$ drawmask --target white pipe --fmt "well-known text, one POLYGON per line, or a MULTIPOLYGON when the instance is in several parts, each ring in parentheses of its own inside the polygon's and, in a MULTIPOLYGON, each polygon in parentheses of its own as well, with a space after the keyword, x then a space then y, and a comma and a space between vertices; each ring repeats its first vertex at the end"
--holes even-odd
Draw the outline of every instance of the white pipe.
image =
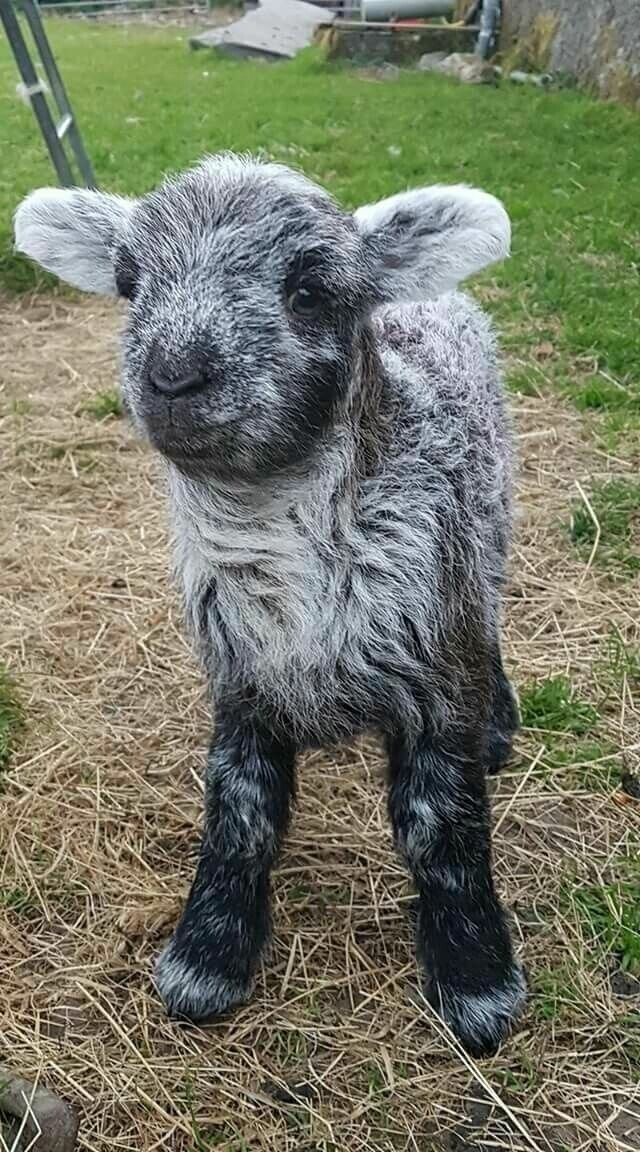
POLYGON ((381 22, 396 19, 422 18, 432 16, 441 16, 450 15, 454 9, 454 0, 362 0, 361 6, 362 18, 366 21, 381 22))

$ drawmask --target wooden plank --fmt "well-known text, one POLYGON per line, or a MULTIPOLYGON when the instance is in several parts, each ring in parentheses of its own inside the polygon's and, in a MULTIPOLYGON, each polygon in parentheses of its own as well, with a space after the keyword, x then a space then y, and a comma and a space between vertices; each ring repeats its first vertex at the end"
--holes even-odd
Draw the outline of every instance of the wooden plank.
POLYGON ((301 0, 264 0, 259 7, 246 13, 241 19, 224 28, 215 28, 190 39, 190 45, 194 48, 214 47, 229 54, 244 56, 260 56, 267 59, 291 58, 313 42, 316 31, 320 24, 326 27, 331 25, 326 10, 301 0))

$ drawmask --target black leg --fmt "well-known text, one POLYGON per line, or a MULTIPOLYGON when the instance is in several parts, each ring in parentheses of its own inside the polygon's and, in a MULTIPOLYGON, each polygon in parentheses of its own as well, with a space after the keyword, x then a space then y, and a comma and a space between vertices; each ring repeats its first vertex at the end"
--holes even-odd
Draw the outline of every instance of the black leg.
POLYGON ((155 972, 157 986, 170 1014, 200 1021, 217 1015, 246 1000, 252 991, 255 974, 270 927, 270 871, 286 828, 294 783, 294 749, 253 726, 246 718, 227 715, 219 718, 207 765, 205 824, 198 868, 188 899, 174 935, 159 958, 155 972))
POLYGON ((491 660, 492 701, 488 727, 488 748, 487 767, 489 774, 493 775, 497 773, 506 765, 512 752, 513 740, 519 726, 518 710, 513 690, 504 671, 499 644, 496 644, 491 660))
POLYGON ((495 892, 491 870, 489 813, 485 785, 484 740, 467 727, 449 727, 413 743, 397 738, 390 742, 390 812, 397 844, 413 875, 419 896, 417 952, 426 977, 425 992, 431 1003, 471 1053, 479 1055, 492 1053, 507 1034, 525 1000, 525 983, 520 966, 515 963, 505 916, 495 892))

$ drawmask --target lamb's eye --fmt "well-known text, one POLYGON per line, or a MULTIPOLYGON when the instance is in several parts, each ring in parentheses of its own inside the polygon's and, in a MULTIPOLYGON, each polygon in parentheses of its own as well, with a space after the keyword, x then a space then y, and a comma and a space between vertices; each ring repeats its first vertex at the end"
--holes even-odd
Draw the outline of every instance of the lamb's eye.
POLYGON ((294 290, 289 293, 288 300, 289 307, 296 315, 309 318, 319 314, 325 302, 325 297, 320 288, 312 284, 299 284, 294 290))

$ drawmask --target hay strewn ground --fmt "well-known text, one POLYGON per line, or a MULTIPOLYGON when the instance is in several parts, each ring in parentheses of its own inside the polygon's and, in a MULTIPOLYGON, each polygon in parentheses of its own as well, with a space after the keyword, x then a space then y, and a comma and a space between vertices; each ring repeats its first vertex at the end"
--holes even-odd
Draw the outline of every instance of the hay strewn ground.
MULTIPOLYGON (((188 885, 198 841, 201 766, 208 735, 207 709, 200 677, 182 635, 179 609, 166 581, 167 552, 160 468, 122 420, 97 421, 84 408, 98 390, 114 387, 115 309, 101 304, 39 298, 3 302, 0 311, 1 414, 0 657, 19 676, 28 724, 0 796, 0 1033, 7 1058, 25 1075, 39 1076, 82 1110, 81 1147, 96 1152, 239 1150, 373 1152, 483 1149, 636 1152, 640 1143, 640 982, 621 972, 616 885, 639 875, 635 861, 640 808, 617 787, 620 772, 640 766, 640 714, 632 689, 640 627, 640 582, 617 580, 573 549, 568 532, 571 506, 611 473, 631 473, 631 465, 598 453, 583 434, 581 414, 547 398, 514 398, 521 455, 520 520, 508 609, 508 660, 525 700, 532 681, 568 675, 577 700, 597 710, 592 732, 525 730, 515 764, 498 783, 495 798, 497 871, 532 978, 532 1003, 518 1033, 496 1058, 477 1067, 463 1057, 416 1000, 406 877, 390 849, 379 753, 373 744, 309 757, 301 773, 300 802, 275 883, 275 942, 255 1000, 229 1022, 199 1032, 167 1022, 149 980, 152 958, 170 929, 188 885)), ((624 954, 634 963, 633 934, 624 954)))

